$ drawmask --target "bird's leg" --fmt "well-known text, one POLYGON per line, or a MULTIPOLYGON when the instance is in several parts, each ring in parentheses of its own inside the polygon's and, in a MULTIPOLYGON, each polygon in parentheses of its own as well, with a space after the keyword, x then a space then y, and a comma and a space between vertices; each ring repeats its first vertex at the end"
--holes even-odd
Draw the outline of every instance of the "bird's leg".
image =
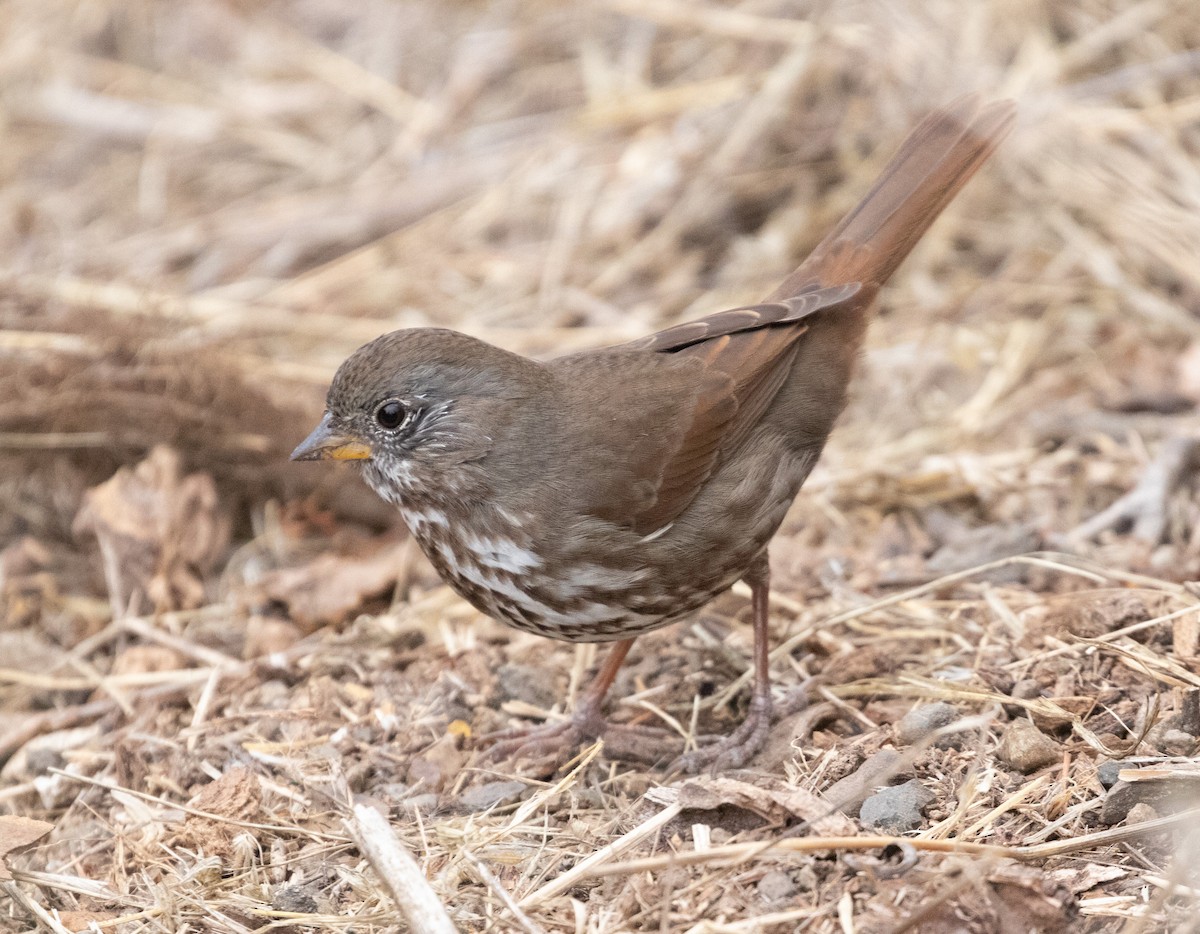
POLYGON ((605 733, 606 723, 602 713, 603 702, 618 672, 635 639, 631 638, 616 643, 609 652, 597 674, 577 702, 571 717, 567 720, 534 728, 509 730, 482 736, 483 742, 491 744, 488 754, 491 759, 528 758, 542 758, 554 754, 561 756, 565 749, 571 749, 584 739, 594 739, 605 733))
POLYGON ((673 765, 672 771, 697 772, 707 767, 714 771, 742 766, 762 748, 766 741, 771 723, 772 705, 769 665, 768 613, 769 581, 769 565, 765 550, 751 568, 742 578, 751 588, 754 669, 753 690, 749 712, 741 725, 728 736, 680 757, 673 765))

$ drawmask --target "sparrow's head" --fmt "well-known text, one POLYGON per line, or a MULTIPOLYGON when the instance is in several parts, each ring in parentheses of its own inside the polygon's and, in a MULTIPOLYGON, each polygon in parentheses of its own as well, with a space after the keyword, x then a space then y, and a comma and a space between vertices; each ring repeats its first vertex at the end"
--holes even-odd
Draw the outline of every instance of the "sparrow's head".
POLYGON ((505 379, 505 368, 530 362, 457 332, 439 329, 410 329, 388 333, 360 348, 339 367, 327 395, 326 412, 317 427, 291 454, 293 460, 336 460, 362 463, 369 483, 388 499, 446 486, 461 465, 482 459, 492 447, 497 426, 493 411, 513 381, 505 379))

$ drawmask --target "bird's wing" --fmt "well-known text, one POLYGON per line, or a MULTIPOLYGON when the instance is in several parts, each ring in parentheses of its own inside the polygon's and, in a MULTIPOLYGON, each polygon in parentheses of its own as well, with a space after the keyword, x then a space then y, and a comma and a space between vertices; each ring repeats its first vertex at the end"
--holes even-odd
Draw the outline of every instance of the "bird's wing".
POLYGON ((962 186, 973 176, 1013 125, 1014 109, 1010 101, 983 105, 977 96, 969 95, 930 115, 910 134, 862 201, 844 218, 764 304, 720 312, 609 351, 615 370, 623 369, 620 359, 652 352, 663 358, 662 366, 628 365, 627 378, 640 383, 651 411, 659 401, 659 417, 648 420, 624 411, 611 416, 629 427, 611 459, 626 466, 612 473, 617 486, 595 501, 596 512, 649 535, 681 515, 723 458, 731 455, 755 427, 788 378, 805 379, 809 374, 791 372, 801 343, 807 341, 806 360, 828 361, 829 372, 847 380, 878 290, 962 186))
POLYGON ((838 304, 863 299, 857 283, 831 288, 815 288, 791 299, 726 311, 655 334, 634 343, 550 361, 569 391, 578 393, 582 375, 602 370, 605 398, 580 398, 580 406, 594 422, 595 432, 581 434, 606 441, 575 453, 570 462, 592 462, 592 468, 572 492, 580 511, 626 526, 642 535, 654 533, 681 514, 724 456, 736 449, 757 423, 790 372, 798 345, 807 328, 803 318, 838 304))
POLYGON ((688 505, 722 459, 737 450, 760 419, 790 373, 799 344, 808 328, 804 319, 822 310, 864 298, 859 283, 849 283, 831 288, 816 288, 786 300, 724 311, 650 336, 651 349, 687 362, 703 373, 688 412, 681 413, 680 420, 685 425, 670 456, 660 463, 655 499, 633 517, 635 530, 651 532, 671 523, 688 505))
POLYGON ((771 326, 798 324, 819 310, 839 304, 854 296, 861 288, 859 283, 852 282, 830 287, 822 288, 814 284, 793 296, 760 304, 740 307, 712 314, 700 319, 668 328, 620 346, 624 349, 650 350, 656 352, 676 352, 705 341, 771 326))

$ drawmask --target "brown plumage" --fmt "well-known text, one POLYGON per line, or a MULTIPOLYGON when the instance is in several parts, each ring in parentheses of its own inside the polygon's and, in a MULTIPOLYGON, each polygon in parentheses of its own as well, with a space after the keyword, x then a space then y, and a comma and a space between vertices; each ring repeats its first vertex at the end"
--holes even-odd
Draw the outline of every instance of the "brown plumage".
POLYGON ((771 708, 766 643, 767 546, 817 458, 842 407, 849 379, 878 291, 948 202, 990 155, 1013 123, 1013 105, 966 97, 925 119, 910 135, 869 193, 763 304, 719 313, 619 346, 537 363, 451 331, 426 329, 392 332, 361 348, 340 367, 329 392, 326 417, 293 457, 357 460, 374 489, 399 508, 415 538, 449 584, 484 612, 519 628, 568 641, 620 641, 570 723, 512 736, 497 747, 501 753, 538 752, 600 731, 599 705, 633 637, 687 615, 743 577, 753 591, 756 677, 750 716, 731 737, 684 760, 687 768, 740 764, 765 740, 771 708))

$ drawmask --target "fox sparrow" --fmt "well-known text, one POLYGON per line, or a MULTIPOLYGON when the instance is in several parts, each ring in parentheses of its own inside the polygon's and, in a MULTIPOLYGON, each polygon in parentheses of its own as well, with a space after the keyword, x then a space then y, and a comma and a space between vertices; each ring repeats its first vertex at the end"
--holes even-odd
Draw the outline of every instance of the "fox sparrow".
POLYGON ((374 491, 399 509, 414 538, 448 584, 481 611, 519 629, 570 642, 617 642, 568 722, 515 734, 497 747, 505 754, 545 752, 604 732, 600 705, 635 637, 685 617, 742 578, 752 590, 755 677, 749 715, 731 735, 684 757, 683 769, 740 766, 765 742, 772 709, 768 664, 768 545, 814 464, 839 413, 878 291, 941 211, 991 154, 1015 119, 1011 102, 986 104, 970 95, 927 117, 906 140, 865 197, 763 304, 725 311, 621 345, 537 362, 446 329, 410 329, 388 333, 357 350, 337 371, 328 394, 326 415, 291 457, 358 461, 374 491))

